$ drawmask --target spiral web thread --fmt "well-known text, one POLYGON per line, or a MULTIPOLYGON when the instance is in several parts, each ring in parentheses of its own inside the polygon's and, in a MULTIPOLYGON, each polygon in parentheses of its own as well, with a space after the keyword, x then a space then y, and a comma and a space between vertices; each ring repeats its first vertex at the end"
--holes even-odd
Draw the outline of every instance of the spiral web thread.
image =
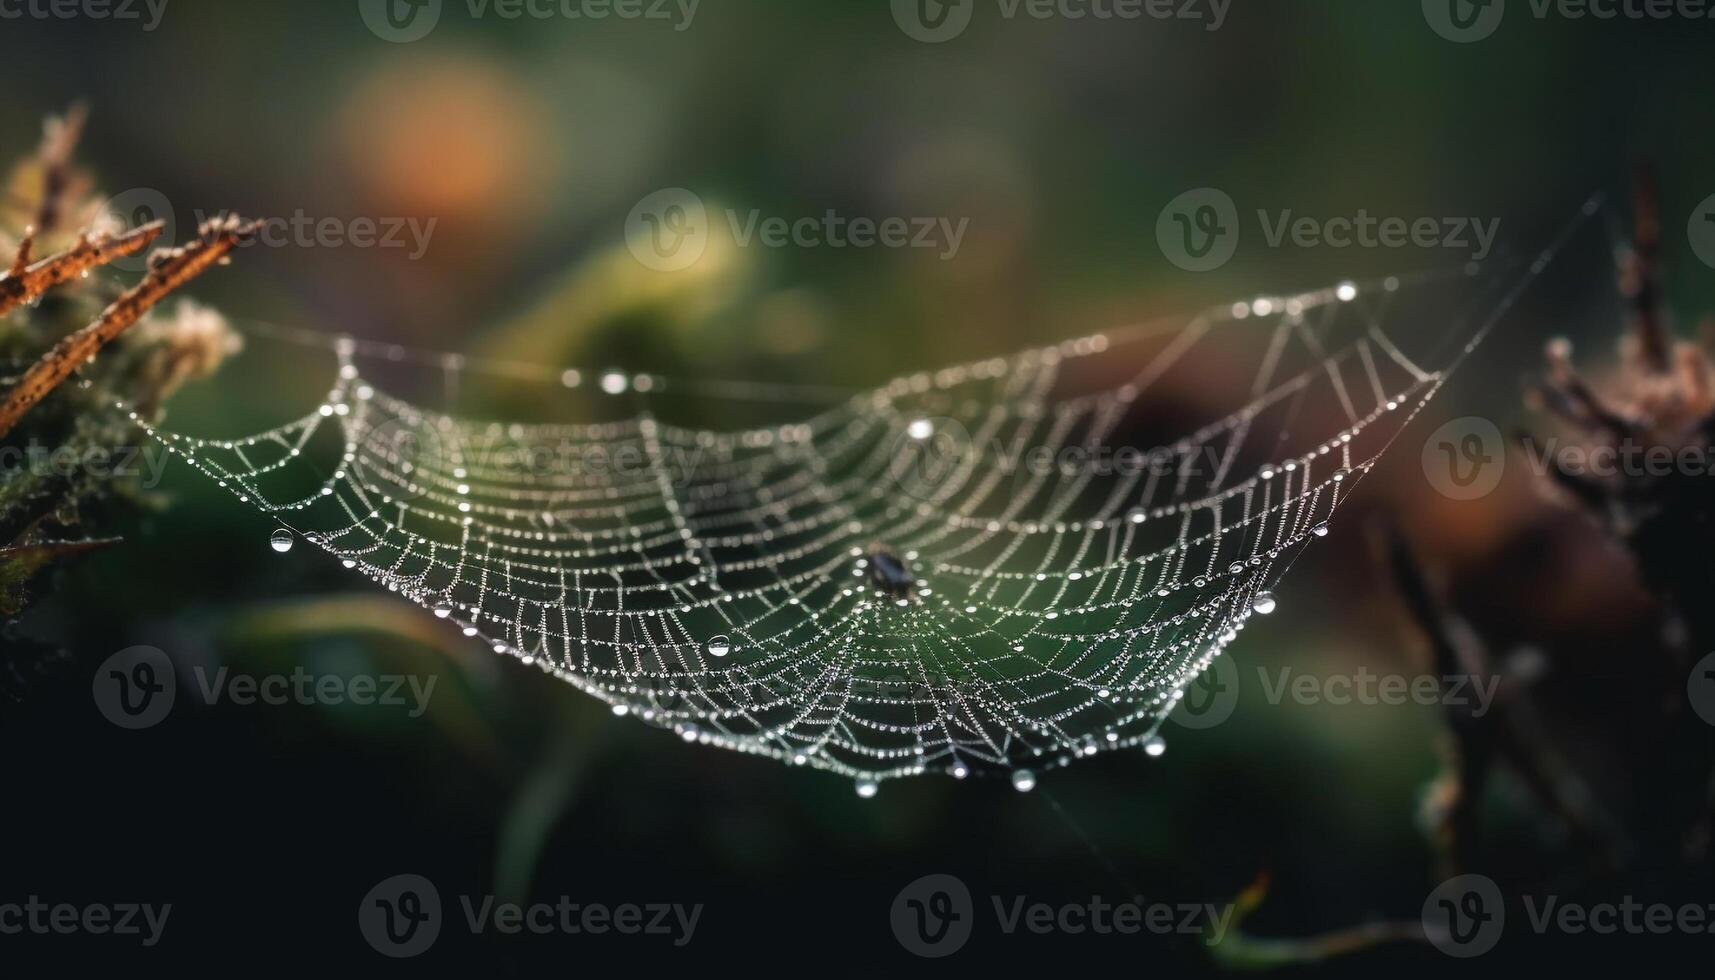
POLYGON ((1026 790, 1039 772, 1107 751, 1163 751, 1158 730, 1187 687, 1274 599, 1269 590, 1304 545, 1322 535, 1354 485, 1445 377, 1418 365, 1381 328, 1404 289, 1395 281, 1247 302, 1159 330, 1120 331, 899 379, 797 424, 731 433, 660 423, 637 390, 671 382, 609 373, 598 383, 616 405, 640 410, 617 421, 581 425, 491 424, 443 415, 384 394, 360 372, 358 343, 338 341, 339 373, 323 404, 300 419, 240 440, 207 440, 148 428, 153 436, 233 494, 370 578, 492 646, 609 703, 613 710, 706 744, 846 774, 866 797, 885 779, 924 773, 1005 774, 1026 790), (1168 387, 1221 370, 1245 400, 1167 441, 1136 442, 1169 417, 1152 402, 1215 401, 1222 392, 1168 387))

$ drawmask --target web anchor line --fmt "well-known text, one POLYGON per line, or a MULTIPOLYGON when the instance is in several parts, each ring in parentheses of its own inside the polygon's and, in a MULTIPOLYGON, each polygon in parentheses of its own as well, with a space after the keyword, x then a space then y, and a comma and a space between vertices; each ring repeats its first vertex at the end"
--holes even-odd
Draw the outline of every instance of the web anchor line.
MULTIPOLYGON (((1304 547, 1327 534, 1352 489, 1564 244, 1570 230, 1494 303, 1449 367, 1433 371, 1388 324, 1402 319, 1401 303, 1426 300, 1439 324, 1447 281, 1397 279, 1245 301, 1164 327, 1150 324, 900 378, 798 421, 739 432, 670 423, 645 406, 616 422, 529 425, 460 418, 390 396, 364 374, 365 344, 336 338, 337 373, 322 403, 300 418, 242 439, 210 440, 162 430, 131 414, 163 446, 285 530, 285 548, 301 539, 491 647, 685 740, 848 776, 867 797, 887 779, 923 774, 1004 775, 1024 791, 1044 772, 1113 751, 1164 752, 1162 729, 1192 682, 1277 603, 1273 590, 1304 547), (1228 379, 1245 401, 1225 405, 1209 379, 1228 379)), ((469 357, 459 371, 497 368, 469 357)))

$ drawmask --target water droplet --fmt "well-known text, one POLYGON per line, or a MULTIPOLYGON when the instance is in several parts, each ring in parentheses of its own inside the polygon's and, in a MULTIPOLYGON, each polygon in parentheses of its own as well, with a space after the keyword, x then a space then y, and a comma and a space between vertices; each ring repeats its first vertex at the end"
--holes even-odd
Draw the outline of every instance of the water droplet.
POLYGON ((291 550, 295 542, 295 536, 289 529, 281 528, 273 532, 270 539, 270 545, 276 552, 285 553, 291 550))
POLYGON ((909 424, 908 433, 911 438, 918 441, 927 440, 934 432, 934 424, 928 419, 919 418, 909 424))
POLYGON ((629 380, 626 375, 618 371, 609 371, 604 373, 600 381, 601 389, 609 395, 616 395, 623 394, 629 386, 629 380))
POLYGON ((1152 735, 1144 740, 1143 747, 1145 754, 1153 758, 1160 758, 1166 752, 1166 740, 1159 735, 1152 735))
POLYGON ((951 775, 956 779, 965 779, 969 774, 969 768, 963 762, 954 764, 950 771, 951 775))
POLYGON ((869 779, 862 779, 857 781, 855 789, 857 794, 860 798, 869 799, 875 797, 879 789, 879 785, 876 781, 869 779))
POLYGON ((707 653, 715 657, 725 657, 731 652, 731 644, 729 638, 723 634, 709 640, 705 647, 707 653))
POLYGON ((1011 779, 1014 788, 1020 792, 1027 792, 1033 789, 1036 784, 1036 776, 1030 769, 1018 769, 1013 772, 1011 779))
POLYGON ((438 618, 447 618, 452 613, 452 607, 449 603, 441 602, 436 605, 433 609, 434 615, 438 618))
POLYGON ((1329 532, 1329 525, 1325 522, 1320 522, 1311 529, 1311 533, 1318 537, 1326 537, 1329 532))
POLYGON ((1276 469, 1271 465, 1265 465, 1259 471, 1259 477, 1264 481, 1273 479, 1276 474, 1276 469))
POLYGON ((1332 481, 1337 483, 1345 480, 1352 474, 1349 469, 1342 468, 1333 472, 1331 476, 1332 481))
POLYGON ((1262 591, 1256 594, 1252 602, 1252 607, 1255 612, 1264 615, 1272 614, 1277 609, 1277 601, 1272 592, 1262 591))
POLYGON ((1244 563, 1241 561, 1235 561, 1228 566, 1228 572, 1231 574, 1237 574, 1243 571, 1244 567, 1244 563))

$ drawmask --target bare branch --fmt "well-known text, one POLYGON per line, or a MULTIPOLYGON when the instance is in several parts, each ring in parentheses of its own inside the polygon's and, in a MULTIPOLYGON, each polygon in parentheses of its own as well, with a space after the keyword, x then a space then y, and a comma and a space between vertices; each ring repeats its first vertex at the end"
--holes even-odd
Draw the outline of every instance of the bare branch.
POLYGON ((45 128, 43 142, 38 154, 43 170, 43 190, 33 229, 39 234, 49 234, 56 229, 62 216, 64 198, 72 180, 71 161, 87 120, 87 106, 75 105, 62 117, 49 119, 45 128))
POLYGON ((34 301, 48 290, 122 257, 138 253, 154 242, 163 231, 163 223, 156 221, 120 235, 81 239, 74 247, 30 265, 26 265, 33 241, 33 233, 26 235, 11 271, 0 279, 0 316, 19 306, 34 301))
POLYGON ((1652 372, 1661 373, 1669 370, 1669 341, 1662 310, 1661 241, 1661 224, 1657 189, 1653 171, 1646 166, 1639 168, 1635 184, 1634 231, 1631 246, 1621 260, 1621 285, 1631 307, 1632 328, 1644 363, 1652 372))
POLYGON ((150 269, 141 282, 118 298, 94 322, 61 341, 28 371, 0 405, 0 437, 7 435, 25 413, 43 399, 80 366, 90 360, 99 350, 141 319, 158 302, 216 264, 225 262, 231 250, 254 233, 255 226, 230 216, 216 219, 203 225, 196 240, 183 247, 153 256, 150 269))

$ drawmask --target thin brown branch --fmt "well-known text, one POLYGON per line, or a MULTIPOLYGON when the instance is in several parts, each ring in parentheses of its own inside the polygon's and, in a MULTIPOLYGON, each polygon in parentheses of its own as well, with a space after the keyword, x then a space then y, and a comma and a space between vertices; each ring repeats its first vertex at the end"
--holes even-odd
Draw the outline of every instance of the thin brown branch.
POLYGON ((9 433, 21 417, 106 345, 141 319, 154 305, 214 265, 227 261, 230 251, 253 233, 255 226, 230 215, 204 224, 196 240, 183 247, 154 256, 144 279, 113 302, 94 322, 62 340, 29 370, 0 404, 0 439, 9 433))
POLYGON ((138 253, 154 242, 163 231, 163 223, 156 221, 117 236, 86 237, 67 250, 27 266, 33 235, 27 235, 11 272, 0 278, 0 315, 4 315, 19 306, 34 301, 48 290, 122 257, 138 253))
MULTIPOLYGON (((1486 781, 1497 765, 1505 765, 1523 784, 1576 834, 1585 849, 1613 868, 1630 847, 1577 773, 1540 732, 1528 694, 1511 678, 1501 678, 1498 695, 1486 714, 1448 702, 1443 711, 1450 737, 1443 746, 1443 770, 1434 786, 1444 813, 1435 832, 1443 877, 1465 872, 1471 865, 1479 844, 1479 808, 1486 781)), ((1383 525, 1383 536, 1395 581, 1414 619, 1430 642, 1435 670, 1443 676, 1497 677, 1486 649, 1473 641, 1462 641, 1416 554, 1396 527, 1383 525)))
MULTIPOLYGON (((1443 808, 1433 836, 1443 875, 1463 873, 1477 852, 1480 829, 1478 807, 1495 755, 1489 722, 1466 705, 1455 705, 1451 700, 1442 707, 1447 734, 1441 743, 1442 770, 1435 783, 1443 808)), ((1390 522, 1378 522, 1379 539, 1392 576, 1410 614, 1429 643, 1433 669, 1441 676, 1491 677, 1487 652, 1471 643, 1461 643, 1426 571, 1400 529, 1390 522)))
POLYGON ((61 558, 111 547, 121 542, 120 538, 108 538, 76 541, 50 541, 27 545, 10 547, 0 547, 0 561, 25 562, 35 568, 61 558))
POLYGON ((38 157, 43 169, 43 190, 34 227, 36 233, 49 234, 56 229, 62 216, 64 198, 72 181, 71 161, 87 120, 87 107, 80 104, 72 107, 64 117, 49 119, 46 124, 43 141, 38 157))
POLYGON ((1427 939, 1420 921, 1385 921, 1371 922, 1310 936, 1287 938, 1270 938, 1255 936, 1244 931, 1243 924, 1266 898, 1271 884, 1271 876, 1263 872, 1231 904, 1231 917, 1226 932, 1220 936, 1206 929, 1205 936, 1213 961, 1228 970, 1259 971, 1314 964, 1366 951, 1382 945, 1399 942, 1423 942, 1427 939))
POLYGON ((17 250, 12 267, 7 275, 10 279, 22 275, 28 268, 32 256, 35 237, 34 225, 26 228, 17 250))
POLYGON ((1622 262, 1621 285, 1631 308, 1632 327, 1644 365, 1658 373, 1668 371, 1670 344, 1662 310, 1661 239, 1662 229, 1657 188, 1653 172, 1648 166, 1641 166, 1635 182, 1633 242, 1622 262))
POLYGON ((1638 427, 1635 422, 1607 406, 1573 366, 1571 343, 1563 338, 1557 338, 1546 345, 1545 356, 1548 366, 1548 376, 1537 386, 1537 390, 1544 398, 1544 406, 1564 420, 1590 431, 1607 431, 1619 439, 1635 434, 1638 427))
POLYGON ((1236 930, 1229 932, 1215 949, 1214 955, 1217 962, 1231 970, 1273 970, 1289 967, 1323 964, 1331 960, 1364 952, 1389 944, 1427 942, 1421 921, 1379 921, 1353 926, 1307 937, 1284 939, 1258 937, 1236 930))

